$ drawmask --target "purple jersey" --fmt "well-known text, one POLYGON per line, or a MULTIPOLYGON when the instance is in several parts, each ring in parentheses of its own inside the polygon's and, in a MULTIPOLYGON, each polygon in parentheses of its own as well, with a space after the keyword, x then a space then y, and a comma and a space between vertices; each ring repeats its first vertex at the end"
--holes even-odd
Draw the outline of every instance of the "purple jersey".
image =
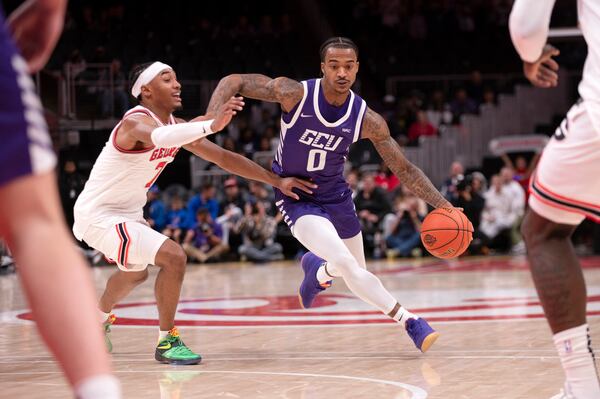
POLYGON ((298 191, 302 199, 322 203, 336 202, 349 192, 349 187, 344 178, 343 173, 345 161, 348 154, 350 145, 359 139, 364 115, 367 107, 364 100, 351 91, 348 99, 341 109, 327 103, 321 89, 321 78, 302 82, 304 93, 302 100, 291 112, 282 114, 281 125, 280 144, 273 163, 273 172, 283 177, 295 177, 312 180, 319 187, 310 195, 298 191), (338 120, 328 120, 324 116, 333 117, 338 120))
POLYGON ((0 187, 26 175, 48 173, 54 169, 56 161, 51 139, 48 133, 41 103, 35 92, 35 86, 29 74, 27 64, 19 54, 16 46, 6 26, 2 10, 0 7, 0 141, 2 145, 0 149, 0 187))

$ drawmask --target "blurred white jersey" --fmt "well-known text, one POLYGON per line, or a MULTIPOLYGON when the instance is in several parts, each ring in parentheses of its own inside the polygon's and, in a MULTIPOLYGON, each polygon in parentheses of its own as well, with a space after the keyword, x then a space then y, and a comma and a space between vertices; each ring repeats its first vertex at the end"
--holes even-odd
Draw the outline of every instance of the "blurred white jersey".
POLYGON ((583 71, 583 78, 579 85, 579 94, 588 104, 587 109, 596 132, 600 132, 600 2, 596 0, 578 0, 578 17, 582 31, 588 47, 588 52, 583 71))
MULTIPOLYGON (((90 177, 76 202, 74 209, 74 220, 73 232, 80 241, 90 226, 107 227, 129 220, 143 221, 143 208, 147 201, 147 191, 156 180, 162 171, 174 158, 180 147, 164 148, 157 148, 153 147, 135 151, 130 151, 119 148, 116 141, 118 131, 124 120, 133 115, 145 114, 152 117, 160 127, 164 125, 153 112, 142 106, 136 106, 127 112, 113 130, 101 153, 93 166, 90 177)), ((169 124, 176 123, 175 118, 171 115, 169 124)))

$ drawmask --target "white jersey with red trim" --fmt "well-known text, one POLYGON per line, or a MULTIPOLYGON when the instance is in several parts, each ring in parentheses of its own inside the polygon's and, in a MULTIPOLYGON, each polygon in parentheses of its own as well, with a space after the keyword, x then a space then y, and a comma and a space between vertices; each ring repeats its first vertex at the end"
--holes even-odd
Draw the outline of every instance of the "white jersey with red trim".
POLYGON ((578 88, 580 96, 588 103, 588 111, 593 125, 597 132, 600 132, 600 3, 596 0, 578 0, 578 19, 588 48, 588 52, 583 71, 583 77, 578 88))
MULTIPOLYGON (((164 125, 154 113, 143 106, 139 105, 126 112, 123 118, 115 127, 93 167, 89 178, 74 207, 74 221, 73 232, 80 241, 90 225, 106 227, 129 220, 143 221, 143 208, 147 201, 147 191, 156 180, 164 168, 172 161, 179 150, 179 147, 165 148, 158 148, 152 147, 141 150, 133 151, 123 150, 117 145, 116 138, 120 127, 127 118, 133 115, 145 114, 152 117, 159 127, 164 125)), ((177 123, 171 114, 169 124, 177 123)))

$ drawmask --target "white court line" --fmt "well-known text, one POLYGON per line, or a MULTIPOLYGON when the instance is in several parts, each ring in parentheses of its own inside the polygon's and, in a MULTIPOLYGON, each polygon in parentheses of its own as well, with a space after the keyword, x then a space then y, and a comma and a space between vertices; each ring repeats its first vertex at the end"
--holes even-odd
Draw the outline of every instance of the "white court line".
MULTIPOLYGON (((214 358, 203 355, 204 362, 231 361, 269 361, 292 360, 316 360, 325 361, 348 360, 421 360, 418 354, 411 355, 407 354, 399 356, 339 356, 335 357, 329 356, 316 356, 312 357, 308 356, 300 357, 234 357, 214 358)), ((422 360, 443 359, 451 360, 456 359, 468 359, 472 360, 483 359, 508 360, 525 360, 534 359, 536 360, 558 358, 558 355, 545 355, 541 356, 523 355, 468 355, 438 356, 430 354, 422 360)), ((113 358, 111 362, 136 363, 154 361, 154 358, 148 357, 143 358, 133 359, 121 358, 117 359, 113 358)), ((35 363, 56 363, 52 360, 29 360, 25 361, 7 360, 1 360, 0 364, 35 363)), ((0 374, 7 374, 1 372, 0 374)))
MULTIPOLYGON (((557 352, 553 349, 485 349, 447 350, 436 350, 428 354, 478 353, 480 352, 491 353, 545 353, 554 354, 557 352)), ((353 355, 356 357, 361 357, 360 354, 366 357, 383 353, 382 351, 375 352, 339 351, 332 351, 328 352, 320 351, 304 351, 300 352, 265 352, 269 355, 274 356, 296 355, 299 354, 303 355, 314 354, 333 356, 338 355, 353 355)), ((52 355, 12 355, 8 356, 2 356, 2 359, 18 359, 22 358, 29 359, 52 359, 52 355)), ((149 356, 145 353, 121 353, 117 352, 112 354, 113 359, 120 357, 144 357, 149 356)), ((202 357, 211 356, 230 356, 235 355, 240 356, 239 352, 234 353, 228 352, 202 352, 202 357)), ((387 356, 419 355, 420 354, 413 349, 404 351, 388 353, 387 356)), ((256 356, 256 352, 246 354, 256 356)))
MULTIPOLYGON (((420 387, 405 383, 388 380, 377 379, 365 377, 360 377, 341 375, 315 374, 303 373, 274 372, 256 371, 232 371, 226 370, 220 371, 214 370, 206 371, 202 370, 198 374, 236 374, 257 375, 280 376, 305 377, 324 378, 347 380, 352 380, 356 381, 387 385, 403 389, 411 393, 410 399, 426 399, 428 395, 426 391, 420 387)), ((134 370, 120 371, 116 370, 115 374, 134 373, 141 374, 160 373, 164 373, 164 370, 134 370)), ((45 374, 63 374, 55 370, 51 372, 22 372, 0 373, 0 375, 22 375, 45 374)), ((190 371, 168 371, 174 373, 181 372, 186 373, 190 371)))

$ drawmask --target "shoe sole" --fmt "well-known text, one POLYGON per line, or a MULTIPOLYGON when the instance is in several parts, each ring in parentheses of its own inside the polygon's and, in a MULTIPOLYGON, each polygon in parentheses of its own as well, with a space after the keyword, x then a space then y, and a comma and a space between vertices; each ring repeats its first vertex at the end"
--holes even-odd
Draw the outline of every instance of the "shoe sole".
POLYGON ((164 364, 179 365, 195 365, 200 363, 202 359, 200 358, 196 359, 182 360, 178 360, 162 358, 155 356, 155 359, 159 362, 164 364))
POLYGON ((421 351, 424 353, 434 344, 439 337, 440 334, 438 332, 434 332, 430 334, 423 340, 423 342, 421 346, 421 351))

